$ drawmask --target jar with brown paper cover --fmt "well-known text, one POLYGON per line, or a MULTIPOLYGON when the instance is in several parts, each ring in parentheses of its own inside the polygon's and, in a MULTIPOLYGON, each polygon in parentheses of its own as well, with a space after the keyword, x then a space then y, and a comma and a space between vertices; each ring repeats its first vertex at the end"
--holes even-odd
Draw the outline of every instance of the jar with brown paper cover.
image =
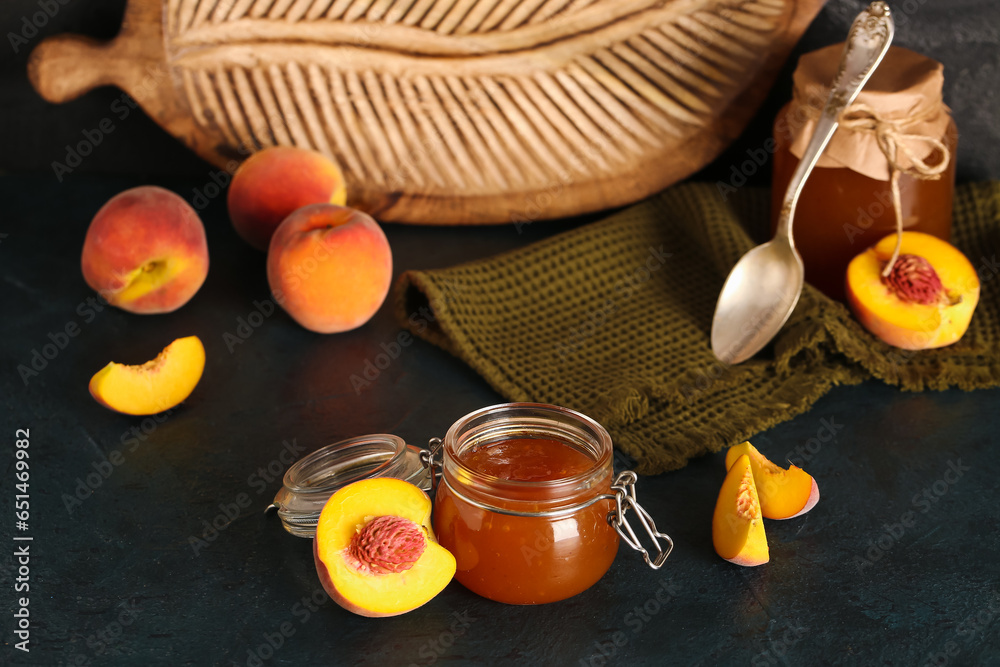
MULTIPOLYGON (((950 235, 958 132, 942 97, 943 67, 939 62, 903 48, 892 47, 854 103, 840 115, 840 125, 804 187, 796 210, 794 240, 804 262, 806 280, 832 298, 843 299, 846 266, 854 256, 898 229, 921 231, 949 241, 950 235)), ((776 223, 785 190, 822 110, 844 46, 837 44, 801 56, 793 77, 793 99, 779 111, 774 124, 775 153, 772 192, 772 228, 776 223)))

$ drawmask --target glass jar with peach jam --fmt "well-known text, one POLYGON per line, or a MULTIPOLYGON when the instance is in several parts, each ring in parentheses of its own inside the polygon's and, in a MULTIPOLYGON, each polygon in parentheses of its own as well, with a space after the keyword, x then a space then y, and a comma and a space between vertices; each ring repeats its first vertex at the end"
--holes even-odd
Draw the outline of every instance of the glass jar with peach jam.
MULTIPOLYGON (((951 227, 957 129, 942 99, 943 69, 940 63, 903 48, 892 46, 854 103, 841 116, 840 126, 805 184, 796 208, 793 236, 804 263, 806 280, 832 298, 843 300, 846 268, 852 258, 896 230, 896 215, 891 188, 890 154, 901 169, 898 178, 902 227, 906 230, 923 231, 948 241, 951 227)), ((820 113, 835 75, 843 45, 839 43, 802 56, 794 73, 794 98, 779 111, 774 124, 774 155, 772 189, 772 233, 776 224, 788 184, 820 113)))
MULTIPOLYGON (((612 469, 612 441, 606 430, 590 418, 565 408, 539 404, 521 403, 493 406, 469 414, 451 427, 443 440, 442 471, 434 507, 434 528, 439 542, 457 558, 456 579, 471 591, 493 600, 513 604, 539 604, 561 600, 580 593, 596 583, 610 567, 618 551, 619 535, 611 520, 618 512, 616 487, 622 488, 612 469)), ((659 563, 670 552, 660 551, 659 563)))

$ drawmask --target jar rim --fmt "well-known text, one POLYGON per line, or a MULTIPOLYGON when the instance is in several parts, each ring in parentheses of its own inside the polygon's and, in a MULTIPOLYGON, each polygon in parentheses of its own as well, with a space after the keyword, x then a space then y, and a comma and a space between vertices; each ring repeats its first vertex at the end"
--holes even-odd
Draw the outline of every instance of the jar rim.
POLYGON ((351 472, 357 470, 357 449, 366 446, 380 447, 387 457, 374 467, 366 469, 358 478, 383 476, 384 473, 398 465, 400 460, 405 454, 408 445, 398 436, 390 434, 370 434, 338 441, 320 448, 297 461, 283 475, 283 485, 290 491, 296 493, 319 493, 343 486, 350 481, 351 472), (318 483, 309 480, 310 474, 329 473, 318 483))
MULTIPOLYGON (((484 407, 467 414, 450 426, 443 440, 444 462, 456 466, 466 477, 491 485, 499 485, 512 489, 575 489, 587 482, 610 465, 613 454, 613 444, 609 433, 599 422, 578 411, 551 404, 527 402, 511 402, 484 407), (478 420, 490 415, 501 416, 521 410, 555 416, 587 428, 593 436, 598 448, 591 467, 582 472, 552 480, 511 480, 484 473, 469 466, 461 460, 456 450, 460 433, 478 420)), ((511 415, 505 420, 497 419, 497 423, 517 421, 515 416, 511 415)))

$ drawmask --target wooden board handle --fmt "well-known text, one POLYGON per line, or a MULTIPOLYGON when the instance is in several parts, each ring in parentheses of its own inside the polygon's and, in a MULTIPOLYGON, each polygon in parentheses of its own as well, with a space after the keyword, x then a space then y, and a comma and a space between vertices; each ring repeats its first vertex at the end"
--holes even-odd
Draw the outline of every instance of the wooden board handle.
POLYGON ((28 76, 33 86, 42 97, 51 103, 62 103, 74 99, 98 86, 118 83, 120 79, 117 75, 124 64, 118 56, 117 40, 102 42, 85 36, 66 34, 45 39, 32 51, 28 64, 28 76))

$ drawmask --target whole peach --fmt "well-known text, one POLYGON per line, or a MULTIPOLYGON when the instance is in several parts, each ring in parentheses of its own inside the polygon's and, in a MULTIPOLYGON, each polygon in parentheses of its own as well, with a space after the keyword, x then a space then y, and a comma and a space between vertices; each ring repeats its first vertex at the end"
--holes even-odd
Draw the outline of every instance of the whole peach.
POLYGON ((251 245, 260 250, 267 251, 271 237, 278 225, 295 210, 306 205, 319 203, 346 204, 346 192, 344 178, 340 169, 333 161, 318 152, 294 147, 278 146, 264 149, 252 155, 240 165, 233 177, 227 196, 229 216, 238 234, 251 245))
POLYGON ((392 275, 392 259, 389 244, 381 228, 370 216, 351 208, 329 204, 314 204, 298 209, 284 220, 271 238, 267 261, 268 280, 276 301, 303 327, 319 333, 335 333, 357 328, 369 320, 382 304, 388 292, 392 275))
POLYGON ((98 211, 89 226, 82 251, 81 266, 85 281, 112 305, 134 313, 148 314, 171 312, 183 305, 193 297, 205 280, 210 265, 204 227, 195 210, 180 196, 157 186, 141 186, 124 191, 111 199, 98 211))

